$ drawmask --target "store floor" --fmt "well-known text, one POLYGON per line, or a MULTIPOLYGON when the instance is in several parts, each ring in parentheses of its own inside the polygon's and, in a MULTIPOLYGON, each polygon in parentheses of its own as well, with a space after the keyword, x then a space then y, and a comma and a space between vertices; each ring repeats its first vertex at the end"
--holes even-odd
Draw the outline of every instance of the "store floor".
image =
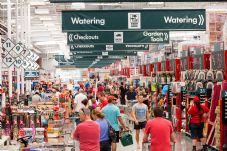
MULTIPOLYGON (((192 151, 192 143, 191 139, 183 134, 179 133, 176 134, 177 142, 175 146, 175 151, 192 151)), ((141 149, 137 149, 137 147, 134 134, 133 133, 133 138, 134 144, 130 146, 126 147, 124 147, 120 144, 122 143, 119 143, 117 151, 142 151, 142 147, 141 149)), ((141 134, 140 138, 144 137, 143 136, 143 134, 141 134)), ((199 147, 198 149, 200 149, 199 147)))
MULTIPOLYGON (((179 133, 176 134, 177 142, 175 146, 175 151, 192 151, 192 144, 191 139, 183 134, 179 133)), ((133 133, 133 138, 134 144, 126 147, 124 147, 120 144, 122 143, 118 143, 118 146, 117 151, 143 151, 141 146, 141 149, 137 149, 137 147, 135 139, 134 132, 133 133)), ((68 148, 64 150, 68 151, 72 151, 71 150, 70 148, 68 148)), ((143 135, 141 132, 140 138, 144 137, 143 136, 143 135)), ((200 149, 202 148, 197 148, 200 149)))

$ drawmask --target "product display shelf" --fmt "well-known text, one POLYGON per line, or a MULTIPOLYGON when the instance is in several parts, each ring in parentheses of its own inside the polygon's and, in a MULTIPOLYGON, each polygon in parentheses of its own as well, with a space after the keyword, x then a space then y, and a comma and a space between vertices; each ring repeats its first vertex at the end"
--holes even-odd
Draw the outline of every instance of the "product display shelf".
POLYGON ((209 37, 210 45, 211 47, 214 43, 218 42, 222 42, 224 40, 223 37, 224 32, 223 27, 226 21, 227 17, 227 13, 219 12, 215 12, 213 13, 209 13, 208 18, 209 22, 208 26, 209 24, 209 37))

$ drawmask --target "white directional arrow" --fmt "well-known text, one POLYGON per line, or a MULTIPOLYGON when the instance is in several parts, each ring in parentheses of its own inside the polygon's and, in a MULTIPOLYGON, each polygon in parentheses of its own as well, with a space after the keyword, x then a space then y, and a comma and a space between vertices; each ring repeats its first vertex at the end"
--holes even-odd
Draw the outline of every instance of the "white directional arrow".
POLYGON ((164 33, 165 37, 165 40, 168 40, 168 34, 166 33, 164 33))
POLYGON ((202 26, 203 25, 205 20, 203 16, 204 15, 198 15, 199 19, 199 24, 198 25, 202 26))

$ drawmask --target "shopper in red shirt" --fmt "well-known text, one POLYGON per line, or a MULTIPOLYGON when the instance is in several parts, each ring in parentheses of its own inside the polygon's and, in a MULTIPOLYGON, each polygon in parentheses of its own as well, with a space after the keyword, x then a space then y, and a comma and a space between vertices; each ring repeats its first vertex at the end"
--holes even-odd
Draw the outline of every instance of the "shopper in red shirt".
POLYGON ((108 103, 108 101, 105 95, 105 93, 101 92, 103 93, 100 93, 98 97, 100 102, 99 106, 100 108, 101 111, 103 107, 104 108, 108 103))
POLYGON ((205 118, 209 110, 205 105, 200 104, 200 100, 199 97, 195 96, 193 100, 194 104, 192 105, 188 111, 188 115, 189 114, 191 115, 190 126, 191 134, 193 145, 193 151, 197 151, 196 150, 197 139, 201 139, 201 140, 203 147, 202 151, 207 151, 206 138, 203 137, 203 131, 205 118))
POLYGON ((86 108, 81 108, 79 112, 80 120, 83 122, 79 124, 76 129, 73 133, 73 139, 78 140, 80 144, 80 151, 100 151, 100 128, 99 124, 94 121, 91 120, 90 115, 90 109, 86 108))
POLYGON ((163 117, 163 110, 161 107, 157 107, 155 108, 154 109, 154 114, 155 118, 153 120, 149 120, 147 123, 145 130, 144 139, 143 137, 143 142, 147 142, 148 141, 148 137, 150 134, 151 138, 151 147, 150 151, 171 151, 171 141, 175 143, 175 138, 173 130, 172 123, 168 120, 164 118, 163 117))

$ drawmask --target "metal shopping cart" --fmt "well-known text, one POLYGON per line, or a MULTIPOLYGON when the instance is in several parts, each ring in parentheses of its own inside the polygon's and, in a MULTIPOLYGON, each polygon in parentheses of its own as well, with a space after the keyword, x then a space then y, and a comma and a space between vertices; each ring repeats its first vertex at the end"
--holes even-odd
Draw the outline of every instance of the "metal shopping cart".
MULTIPOLYGON (((151 143, 150 142, 146 142, 142 144, 142 151, 151 151, 149 150, 153 147, 151 147, 151 143)), ((171 150, 174 151, 175 151, 175 144, 171 144, 171 150)))

